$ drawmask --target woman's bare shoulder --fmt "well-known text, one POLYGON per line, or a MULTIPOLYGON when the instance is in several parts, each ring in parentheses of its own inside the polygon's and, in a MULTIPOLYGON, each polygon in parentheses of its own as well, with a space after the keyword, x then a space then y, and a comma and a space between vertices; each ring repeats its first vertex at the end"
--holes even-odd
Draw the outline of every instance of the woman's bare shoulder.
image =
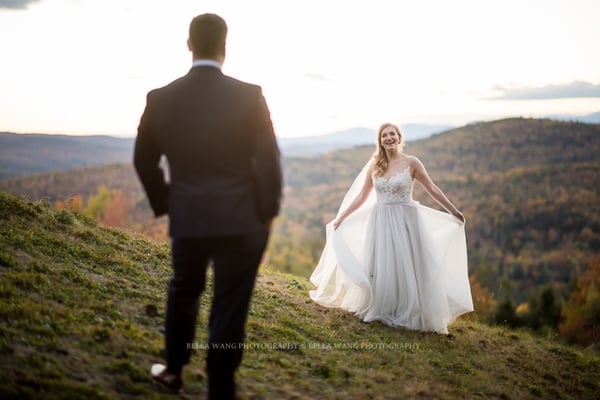
POLYGON ((406 157, 411 165, 418 164, 423 164, 417 156, 405 154, 406 157))

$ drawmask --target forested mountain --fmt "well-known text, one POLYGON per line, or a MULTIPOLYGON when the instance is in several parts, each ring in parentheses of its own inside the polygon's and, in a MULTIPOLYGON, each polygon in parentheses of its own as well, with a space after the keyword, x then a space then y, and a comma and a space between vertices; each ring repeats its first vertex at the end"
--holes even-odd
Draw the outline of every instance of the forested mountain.
MULTIPOLYGON (((558 298, 566 299, 573 293, 592 260, 600 250, 600 125, 533 119, 516 118, 470 125, 407 144, 405 151, 420 157, 434 180, 465 214, 471 276, 481 287, 481 308, 489 307, 489 302, 507 297, 515 304, 525 303, 542 289, 551 288, 558 298)), ((364 146, 312 157, 284 158, 285 192, 282 215, 277 219, 266 262, 278 270, 308 277, 318 260, 324 239, 324 224, 333 218, 343 195, 356 175, 374 151, 374 146, 364 146)), ((59 205, 86 212, 109 224, 146 232, 157 238, 166 238, 165 219, 154 220, 130 163, 44 174, 0 181, 0 188, 15 194, 24 194, 34 199, 46 196, 59 205)), ((415 199, 423 203, 438 208, 416 184, 415 199)))
POLYGON ((119 138, 107 136, 78 136, 35 134, 17 134, 5 132, 0 132, 0 179, 15 176, 22 176, 34 173, 46 172, 52 170, 61 170, 119 162, 126 162, 132 158, 133 138, 119 138))
MULTIPOLYGON (((464 212, 468 220, 467 231, 472 272, 492 291, 499 294, 504 278, 514 283, 512 292, 519 302, 526 300, 533 286, 549 282, 567 282, 586 268, 589 257, 597 253, 600 247, 600 126, 532 119, 511 119, 472 125, 409 144, 404 151, 418 156, 424 163, 433 179, 464 212)), ((287 193, 283 223, 294 225, 292 231, 305 232, 308 228, 307 242, 312 245, 315 235, 322 232, 322 224, 333 217, 342 195, 357 172, 366 162, 374 148, 365 147, 343 152, 339 152, 313 159, 294 159, 287 162, 287 193)), ((435 206, 417 184, 414 197, 426 205, 435 206)), ((319 249, 321 243, 314 243, 312 257, 319 249)), ((288 235, 290 243, 298 242, 298 238, 288 235)))

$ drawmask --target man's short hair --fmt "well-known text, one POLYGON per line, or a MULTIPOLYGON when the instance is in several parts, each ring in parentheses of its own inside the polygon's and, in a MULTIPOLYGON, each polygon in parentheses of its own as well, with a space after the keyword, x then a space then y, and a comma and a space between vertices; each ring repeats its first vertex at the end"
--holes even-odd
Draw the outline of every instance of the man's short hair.
POLYGON ((213 57, 224 55, 227 32, 227 25, 223 18, 215 14, 207 13, 196 16, 190 23, 189 32, 189 38, 191 47, 193 52, 196 57, 206 57, 215 58, 213 57))

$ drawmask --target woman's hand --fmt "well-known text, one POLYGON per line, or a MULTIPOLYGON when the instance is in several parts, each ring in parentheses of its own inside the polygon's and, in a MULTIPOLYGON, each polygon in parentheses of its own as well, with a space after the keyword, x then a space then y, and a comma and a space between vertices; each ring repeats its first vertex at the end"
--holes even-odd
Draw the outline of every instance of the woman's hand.
POLYGON ((343 219, 341 218, 339 218, 333 222, 334 231, 335 229, 336 231, 339 226, 343 221, 343 219))
POLYGON ((463 214, 458 210, 457 210, 451 214, 453 215, 460 220, 463 224, 467 221, 466 220, 463 214))
POLYGON ((334 230, 336 230, 343 221, 343 220, 349 216, 365 202, 368 197, 371 190, 373 186, 373 183, 370 174, 365 174, 365 179, 361 190, 349 206, 333 223, 334 230))

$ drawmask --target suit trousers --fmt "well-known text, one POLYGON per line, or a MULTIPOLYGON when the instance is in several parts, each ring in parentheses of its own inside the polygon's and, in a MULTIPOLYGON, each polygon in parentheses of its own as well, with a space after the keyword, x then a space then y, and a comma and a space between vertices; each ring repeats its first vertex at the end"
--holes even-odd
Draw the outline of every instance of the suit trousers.
POLYGON ((235 398, 234 374, 242 359, 245 328, 251 298, 258 270, 269 236, 269 231, 265 226, 265 230, 246 235, 189 238, 172 238, 172 251, 173 275, 169 284, 165 324, 166 336, 166 360, 169 373, 180 374, 183 366, 189 362, 194 347, 193 344, 199 307, 199 298, 205 288, 207 267, 212 260, 214 277, 213 288, 213 297, 209 320, 209 334, 206 366, 209 386, 209 398, 222 399, 235 398))

